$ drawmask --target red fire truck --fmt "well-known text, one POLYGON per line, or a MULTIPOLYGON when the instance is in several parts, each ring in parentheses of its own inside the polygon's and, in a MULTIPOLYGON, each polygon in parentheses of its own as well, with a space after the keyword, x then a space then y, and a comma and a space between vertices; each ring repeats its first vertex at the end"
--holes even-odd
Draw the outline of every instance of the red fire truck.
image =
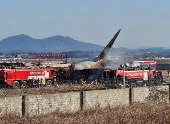
MULTIPOLYGON (((146 80, 148 80, 148 78, 154 78, 154 76, 153 71, 149 70, 138 70, 136 71, 125 71, 125 75, 126 79, 131 79, 140 78, 146 80)), ((123 75, 123 70, 114 70, 114 74, 116 75, 114 75, 116 78, 124 76, 123 75)))
MULTIPOLYGON (((149 70, 136 70, 132 71, 125 71, 125 79, 127 84, 131 83, 131 81, 134 85, 138 85, 142 86, 146 84, 147 85, 159 85, 161 84, 163 79, 162 74, 162 73, 158 71, 157 73, 157 71, 149 70)), ((112 80, 116 80, 118 84, 121 83, 122 83, 123 79, 123 70, 113 70, 105 69, 107 70, 103 70, 102 74, 102 78, 105 79, 112 80)))
POLYGON ((56 70, 52 68, 48 69, 44 69, 46 68, 42 69, 4 69, 0 70, 0 82, 1 84, 4 83, 10 86, 13 86, 14 88, 19 87, 22 85, 27 86, 25 85, 35 84, 35 82, 40 82, 40 80, 42 84, 48 84, 48 85, 52 84, 54 76, 53 74, 57 71, 56 70))

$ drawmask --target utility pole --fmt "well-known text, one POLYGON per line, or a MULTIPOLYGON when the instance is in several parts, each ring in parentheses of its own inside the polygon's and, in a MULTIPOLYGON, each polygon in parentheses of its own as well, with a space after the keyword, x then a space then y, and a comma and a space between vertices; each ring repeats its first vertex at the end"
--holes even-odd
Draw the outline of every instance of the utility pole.
POLYGON ((123 67, 123 88, 125 88, 125 64, 123 67))

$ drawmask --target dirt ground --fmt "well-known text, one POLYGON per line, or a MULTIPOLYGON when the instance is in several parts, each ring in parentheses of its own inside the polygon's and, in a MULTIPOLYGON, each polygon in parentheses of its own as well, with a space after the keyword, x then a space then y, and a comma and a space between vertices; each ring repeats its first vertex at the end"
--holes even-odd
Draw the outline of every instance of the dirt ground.
POLYGON ((39 87, 27 88, 22 88, 18 89, 10 88, 0 88, 0 98, 2 97, 15 96, 32 95, 46 94, 63 93, 73 91, 77 92, 75 91, 89 90, 100 89, 104 89, 104 86, 101 84, 96 84, 98 85, 94 84, 95 85, 91 84, 82 84, 84 85, 78 84, 70 84, 72 85, 66 84, 61 84, 63 85, 59 85, 49 86, 51 87, 46 86, 38 88, 39 87))

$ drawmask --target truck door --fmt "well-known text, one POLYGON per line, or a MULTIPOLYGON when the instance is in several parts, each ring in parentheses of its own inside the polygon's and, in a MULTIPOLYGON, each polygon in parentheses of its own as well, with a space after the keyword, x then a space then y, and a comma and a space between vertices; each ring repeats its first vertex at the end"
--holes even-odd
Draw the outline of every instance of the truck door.
POLYGON ((143 72, 143 80, 148 80, 148 72, 143 72))
POLYGON ((49 72, 45 71, 44 70, 45 76, 45 78, 49 78, 49 72))

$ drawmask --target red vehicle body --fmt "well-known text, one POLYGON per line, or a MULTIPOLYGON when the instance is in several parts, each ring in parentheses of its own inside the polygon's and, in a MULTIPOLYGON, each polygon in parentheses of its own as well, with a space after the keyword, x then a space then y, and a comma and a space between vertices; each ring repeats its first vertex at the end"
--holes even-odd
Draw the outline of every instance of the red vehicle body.
MULTIPOLYGON (((157 85, 161 85, 162 83, 162 74, 161 72, 157 72, 152 70, 135 70, 131 71, 125 71, 125 85, 128 86, 142 86, 157 85)), ((113 70, 105 69, 107 70, 103 70, 102 75, 102 79, 107 80, 111 80, 115 85, 116 86, 122 85, 123 83, 123 70, 113 70)))
MULTIPOLYGON (((149 70, 139 70, 135 71, 125 71, 125 77, 126 79, 141 78, 145 78, 146 77, 150 78, 154 78, 154 76, 153 71, 149 70)), ((114 74, 116 75, 114 75, 116 78, 124 76, 123 75, 123 70, 114 70, 114 74)))
POLYGON ((4 83, 9 85, 12 86, 13 86, 13 83, 16 82, 20 83, 21 81, 21 80, 26 82, 27 84, 28 82, 28 80, 33 80, 31 79, 38 80, 42 80, 43 84, 47 84, 45 83, 49 80, 52 81, 53 79, 53 71, 54 73, 55 69, 3 69, 1 70, 0 71, 0 83, 4 83))
MULTIPOLYGON (((154 75, 152 70, 136 70, 132 71, 125 71, 125 78, 128 79, 141 79, 148 80, 148 78, 154 78, 154 75)), ((110 79, 111 78, 112 78, 116 79, 124 77, 123 76, 123 70, 111 70, 107 69, 109 70, 103 70, 102 74, 102 78, 106 78, 107 76, 105 75, 110 74, 108 75, 110 79)))

